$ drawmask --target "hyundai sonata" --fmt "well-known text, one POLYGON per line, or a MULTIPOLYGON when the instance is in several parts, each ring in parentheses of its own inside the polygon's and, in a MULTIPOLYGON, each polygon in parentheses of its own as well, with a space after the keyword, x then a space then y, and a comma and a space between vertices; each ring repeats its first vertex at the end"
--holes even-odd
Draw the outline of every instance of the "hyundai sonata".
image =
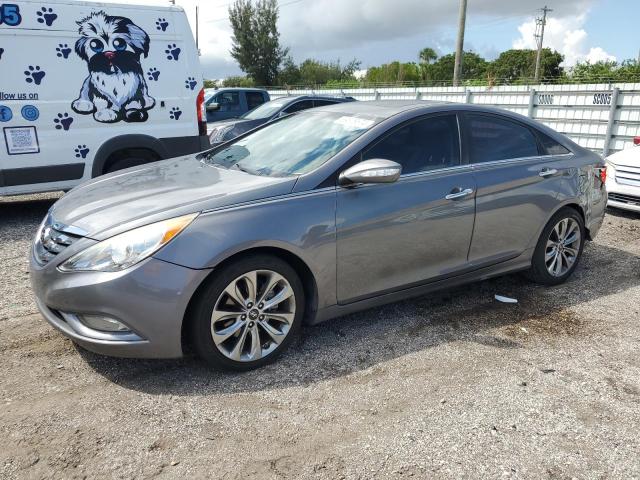
POLYGON ((50 324, 84 348, 103 354, 136 357, 181 357, 187 344, 213 366, 242 370, 264 365, 286 349, 304 321, 311 323, 443 288, 523 270, 535 281, 552 286, 566 280, 577 267, 585 241, 594 238, 602 223, 606 202, 604 162, 599 157, 543 125, 513 113, 479 106, 420 102, 358 102, 322 107, 288 116, 203 153, 125 170, 98 178, 71 191, 52 207, 36 235, 31 257, 31 278, 39 309, 50 324))

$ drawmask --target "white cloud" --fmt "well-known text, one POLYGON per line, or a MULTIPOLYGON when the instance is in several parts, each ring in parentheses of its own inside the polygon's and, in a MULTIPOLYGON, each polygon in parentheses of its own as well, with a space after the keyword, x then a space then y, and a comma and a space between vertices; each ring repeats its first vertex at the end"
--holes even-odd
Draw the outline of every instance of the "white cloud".
MULTIPOLYGON (((588 35, 584 27, 588 13, 583 13, 577 16, 557 18, 553 17, 547 18, 543 46, 556 50, 565 56, 564 66, 572 66, 579 62, 589 61, 593 62, 601 60, 616 60, 616 57, 610 54, 600 47, 593 47, 588 45, 588 35)), ((536 28, 535 19, 522 24, 518 27, 521 37, 513 42, 513 48, 520 49, 533 49, 537 48, 534 35, 536 28)))

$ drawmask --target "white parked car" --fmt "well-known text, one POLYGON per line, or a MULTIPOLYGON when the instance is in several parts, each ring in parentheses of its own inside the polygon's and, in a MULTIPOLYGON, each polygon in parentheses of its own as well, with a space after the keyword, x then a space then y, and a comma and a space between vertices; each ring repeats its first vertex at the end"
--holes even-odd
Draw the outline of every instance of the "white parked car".
POLYGON ((0 196, 7 195, 69 189, 93 177, 132 166, 200 151, 208 147, 204 106, 204 89, 196 46, 184 10, 174 6, 144 6, 63 0, 14 0, 0 4, 0 196))
POLYGON ((634 138, 634 146, 620 151, 606 158, 607 166, 607 175, 606 186, 608 194, 608 206, 632 211, 640 213, 640 136, 634 138))

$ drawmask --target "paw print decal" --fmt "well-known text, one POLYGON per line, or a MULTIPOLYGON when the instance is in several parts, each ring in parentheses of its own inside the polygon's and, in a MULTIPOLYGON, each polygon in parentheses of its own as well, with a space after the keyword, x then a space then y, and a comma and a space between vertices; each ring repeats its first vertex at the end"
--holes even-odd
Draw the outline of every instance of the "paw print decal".
POLYGON ((2 59, 2 56, 5 50, 3 49, 5 48, 0 48, 0 59, 2 59))
POLYGON ((181 50, 175 43, 173 44, 168 44, 165 53, 167 55, 167 59, 170 60, 178 60, 181 50))
POLYGON ((43 7, 36 12, 37 16, 37 23, 46 23, 46 26, 51 26, 58 17, 54 12, 52 8, 43 7))
POLYGON ((156 26, 157 30, 159 30, 165 32, 169 24, 167 20, 164 18, 158 18, 158 19, 156 22, 156 26))
POLYGON ((36 85, 40 85, 42 81, 46 74, 45 71, 41 70, 41 67, 36 65, 36 66, 29 65, 28 70, 24 70, 25 80, 28 83, 33 83, 36 85))
POLYGON ((56 52, 57 57, 61 57, 62 58, 67 59, 72 50, 69 48, 68 44, 64 43, 66 44, 58 44, 58 47, 56 47, 56 52))
POLYGON ((90 150, 87 146, 88 145, 81 144, 83 145, 79 145, 74 149, 75 153, 75 157, 85 159, 90 150))
POLYGON ((169 113, 170 118, 174 120, 179 120, 180 116, 181 116, 182 112, 178 107, 173 107, 169 113))
POLYGON ((58 113, 56 118, 54 118, 55 129, 63 129, 64 131, 68 131, 73 121, 73 117, 70 117, 68 113, 58 113))
POLYGON ((158 80, 160 73, 160 71, 156 69, 158 68, 152 67, 147 72, 148 79, 151 81, 158 81, 158 80))
POLYGON ((197 82, 194 77, 188 77, 186 81, 185 79, 185 88, 192 90, 194 90, 194 89, 197 84, 197 82))

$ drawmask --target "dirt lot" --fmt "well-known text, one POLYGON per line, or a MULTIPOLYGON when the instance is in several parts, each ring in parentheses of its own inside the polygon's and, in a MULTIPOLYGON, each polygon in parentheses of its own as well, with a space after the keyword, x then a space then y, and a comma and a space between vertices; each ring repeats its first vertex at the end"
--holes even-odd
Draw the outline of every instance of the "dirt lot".
POLYGON ((640 478, 640 216, 610 211, 598 239, 587 245, 581 266, 568 284, 546 289, 511 276, 373 310, 305 329, 298 344, 276 364, 248 374, 225 374, 209 370, 193 358, 180 361, 137 361, 102 357, 80 350, 51 328, 36 313, 29 288, 26 256, 32 235, 55 196, 0 200, 0 436, 0 478, 392 478, 640 478), (499 304, 492 297, 496 293, 517 297, 518 305, 499 304))

